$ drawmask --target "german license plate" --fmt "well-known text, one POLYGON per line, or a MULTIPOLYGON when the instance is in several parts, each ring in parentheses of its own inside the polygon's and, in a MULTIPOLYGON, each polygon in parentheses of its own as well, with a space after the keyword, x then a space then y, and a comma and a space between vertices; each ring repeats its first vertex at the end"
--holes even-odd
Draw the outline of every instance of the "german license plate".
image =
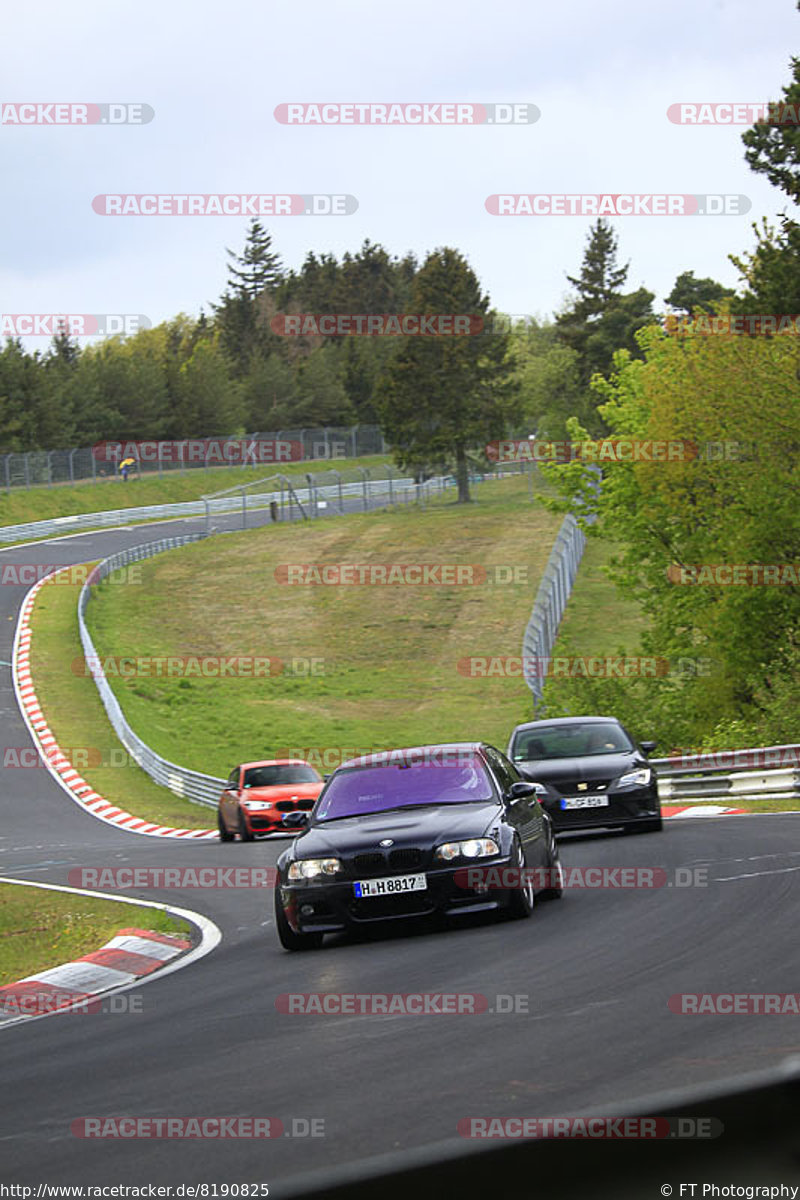
POLYGON ((562 809, 581 809, 605 807, 609 805, 609 800, 607 796, 596 796, 592 797, 572 797, 562 798, 561 803, 562 809))
POLYGON ((426 891, 427 882, 425 873, 412 875, 382 878, 364 881, 354 882, 355 897, 359 898, 378 897, 415 891, 426 891))

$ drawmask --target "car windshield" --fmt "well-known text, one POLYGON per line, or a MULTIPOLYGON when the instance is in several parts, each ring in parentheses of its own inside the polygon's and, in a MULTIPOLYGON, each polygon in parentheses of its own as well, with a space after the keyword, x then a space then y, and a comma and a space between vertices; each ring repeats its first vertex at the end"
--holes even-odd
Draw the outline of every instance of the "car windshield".
POLYGON ((317 822, 377 813, 389 810, 437 804, 457 804, 491 800, 493 796, 492 786, 485 767, 477 755, 469 761, 455 765, 424 762, 399 762, 380 765, 366 765, 340 769, 330 780, 315 817, 317 822))
POLYGON ((577 757, 628 752, 634 747, 620 726, 613 722, 603 723, 592 722, 584 724, 555 725, 519 731, 513 741, 512 757, 515 762, 577 757))
POLYGON ((321 782, 320 776, 311 766, 300 764, 272 764, 247 769, 244 774, 243 787, 249 788, 321 782))

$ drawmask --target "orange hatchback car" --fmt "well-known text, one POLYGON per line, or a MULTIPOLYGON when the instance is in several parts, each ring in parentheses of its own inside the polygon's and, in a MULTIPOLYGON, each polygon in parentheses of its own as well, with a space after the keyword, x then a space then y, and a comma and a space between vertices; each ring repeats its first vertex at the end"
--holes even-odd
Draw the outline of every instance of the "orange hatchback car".
POLYGON ((299 759, 277 759, 240 764, 231 773, 218 804, 218 825, 220 840, 224 842, 232 841, 237 833, 242 841, 252 841, 256 835, 285 830, 282 824, 283 814, 299 810, 307 811, 312 808, 324 784, 323 778, 309 763, 299 759))

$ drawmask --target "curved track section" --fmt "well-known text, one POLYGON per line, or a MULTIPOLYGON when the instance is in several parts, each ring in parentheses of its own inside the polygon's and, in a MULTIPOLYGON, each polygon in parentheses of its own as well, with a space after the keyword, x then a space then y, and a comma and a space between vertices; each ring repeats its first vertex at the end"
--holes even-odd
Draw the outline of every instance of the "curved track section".
MULTIPOLYGON (((456 1127, 463 1117, 578 1115, 599 1109, 629 1111, 635 1098, 776 1067, 800 1047, 796 1017, 678 1016, 668 1008, 669 997, 682 992, 794 992, 798 902, 800 814, 670 823, 662 835, 573 837, 562 842, 564 866, 664 868, 664 887, 570 889, 562 902, 540 904, 529 922, 478 921, 442 932, 394 932, 357 941, 337 939, 311 955, 287 955, 279 949, 272 922, 272 896, 266 888, 160 889, 125 893, 205 912, 223 932, 216 952, 145 989, 139 1013, 63 1016, 7 1031, 3 1040, 2 1155, 7 1183, 102 1184, 267 1182, 273 1197, 293 1178, 383 1154, 446 1143, 463 1149, 456 1127), (85 1140, 72 1135, 71 1123, 83 1117, 255 1117, 324 1122, 324 1136, 262 1140, 85 1140), (454 1015, 302 1015, 286 1012, 288 994, 477 993, 487 998, 487 1011, 454 1015)), ((4 769, 0 874, 63 885, 76 868, 241 866, 259 868, 274 864, 282 845, 149 840, 89 819, 43 770, 4 769)), ((148 536, 126 529, 25 550, 28 561, 86 561, 148 536)), ((1 744, 22 747, 28 741, 5 667, 1 744)), ((0 657, 10 660, 11 630, 25 589, 0 588, 5 635, 0 657)))

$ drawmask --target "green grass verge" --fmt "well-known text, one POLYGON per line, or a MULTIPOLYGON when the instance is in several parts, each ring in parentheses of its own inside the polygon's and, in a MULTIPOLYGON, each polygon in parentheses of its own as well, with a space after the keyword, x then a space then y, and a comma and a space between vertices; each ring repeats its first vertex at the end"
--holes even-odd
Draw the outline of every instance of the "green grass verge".
POLYGON ((191 933, 189 924, 162 911, 67 893, 3 883, 0 887, 0 986, 72 960, 99 948, 124 928, 135 928, 164 933, 191 933))
MULTIPOLYGON (((166 471, 161 479, 154 473, 147 472, 142 478, 131 477, 126 484, 119 478, 98 478, 97 483, 60 484, 52 487, 14 488, 9 493, 0 490, 0 526, 11 525, 94 512, 159 504, 178 503, 200 499, 203 495, 248 483, 275 474, 270 464, 254 468, 196 468, 166 471)), ((358 459, 317 460, 285 464, 276 469, 291 479, 296 478, 305 486, 305 473, 322 474, 333 468, 353 479, 360 467, 375 471, 392 463, 390 456, 366 456, 358 459)))
POLYGON ((520 477, 478 485, 472 505, 439 502, 424 509, 401 507, 294 526, 280 525, 218 537, 142 563, 144 586, 118 587, 105 583, 95 590, 86 615, 100 656, 274 656, 284 661, 323 659, 324 674, 282 674, 266 678, 113 678, 112 684, 135 731, 162 755, 208 773, 226 775, 237 761, 269 756, 282 749, 369 748, 482 737, 503 747, 514 724, 531 714, 531 695, 520 677, 474 678, 459 671, 459 661, 470 656, 519 655, 524 627, 561 518, 528 499, 528 480, 520 477), (275 569, 284 563, 421 563, 425 562, 526 569, 525 582, 468 586, 293 586, 276 582, 275 569))
MULTIPOLYGON (((79 672, 84 659, 77 624, 78 582, 43 586, 37 595, 32 617, 31 671, 38 700, 56 739, 80 773, 95 790, 111 802, 145 820, 181 828, 212 828, 215 823, 215 811, 186 801, 155 784, 124 752, 108 720, 93 679, 79 672)), ((108 584, 118 590, 136 590, 108 584)))

